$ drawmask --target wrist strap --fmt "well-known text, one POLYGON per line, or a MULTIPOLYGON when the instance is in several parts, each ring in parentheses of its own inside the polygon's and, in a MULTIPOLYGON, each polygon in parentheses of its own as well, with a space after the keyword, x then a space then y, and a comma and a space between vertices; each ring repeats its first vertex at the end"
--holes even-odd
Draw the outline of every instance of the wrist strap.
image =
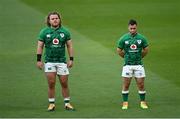
POLYGON ((72 57, 68 58, 72 61, 74 60, 74 57, 72 57))
POLYGON ((41 61, 41 57, 42 55, 41 54, 37 54, 37 61, 41 61))

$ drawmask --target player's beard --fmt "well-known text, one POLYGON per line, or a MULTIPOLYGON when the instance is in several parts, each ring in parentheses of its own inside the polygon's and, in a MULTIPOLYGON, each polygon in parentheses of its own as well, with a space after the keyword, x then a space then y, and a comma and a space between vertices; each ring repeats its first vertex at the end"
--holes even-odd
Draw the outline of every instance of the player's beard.
POLYGON ((60 25, 60 23, 58 22, 54 22, 51 26, 54 28, 58 28, 60 25))

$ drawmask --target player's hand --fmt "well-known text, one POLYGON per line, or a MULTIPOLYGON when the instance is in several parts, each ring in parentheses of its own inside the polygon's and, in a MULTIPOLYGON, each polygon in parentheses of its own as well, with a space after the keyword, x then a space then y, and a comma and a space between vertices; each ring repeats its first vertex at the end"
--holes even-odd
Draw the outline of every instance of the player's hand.
POLYGON ((37 64, 36 64, 38 69, 42 70, 44 65, 42 61, 38 61, 37 64))
POLYGON ((67 67, 70 68, 73 66, 73 61, 71 60, 69 60, 67 64, 67 67))

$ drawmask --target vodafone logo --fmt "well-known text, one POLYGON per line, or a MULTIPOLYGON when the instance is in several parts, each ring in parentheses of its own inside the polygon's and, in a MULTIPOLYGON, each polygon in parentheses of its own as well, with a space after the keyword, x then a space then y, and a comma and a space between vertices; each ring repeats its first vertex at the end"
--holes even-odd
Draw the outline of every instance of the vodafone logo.
POLYGON ((55 45, 59 44, 59 40, 56 38, 54 39, 53 40, 53 44, 55 44, 55 45))
POLYGON ((138 48, 137 47, 135 44, 133 44, 129 47, 134 50, 138 48))

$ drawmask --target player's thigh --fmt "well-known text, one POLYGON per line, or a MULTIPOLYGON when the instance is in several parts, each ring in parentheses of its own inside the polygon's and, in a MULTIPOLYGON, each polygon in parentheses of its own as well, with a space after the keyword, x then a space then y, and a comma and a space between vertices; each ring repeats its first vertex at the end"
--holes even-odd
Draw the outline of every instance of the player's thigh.
POLYGON ((62 85, 68 85, 68 75, 59 75, 58 78, 59 76, 59 80, 61 84, 62 85))
POLYGON ((50 62, 46 63, 45 62, 44 67, 45 73, 53 72, 57 72, 55 63, 48 63, 50 62))
POLYGON ((122 77, 131 78, 133 75, 133 73, 131 69, 131 66, 127 65, 125 65, 124 67, 123 65, 122 73, 122 77))
POLYGON ((145 70, 143 66, 142 65, 138 65, 138 67, 137 65, 134 71, 134 77, 138 79, 144 78, 146 75, 145 74, 145 70))
POLYGON ((144 90, 144 79, 146 78, 143 77, 141 78, 135 78, 137 86, 138 86, 139 90, 144 90))
POLYGON ((47 79, 47 80, 49 87, 54 87, 56 83, 56 72, 45 72, 47 79))
POLYGON ((129 88, 131 81, 132 78, 123 77, 122 81, 123 80, 122 86, 122 90, 125 91, 129 90, 129 88))
POLYGON ((57 74, 61 76, 64 75, 69 75, 69 69, 67 68, 67 64, 65 63, 59 63, 57 66, 57 74))
POLYGON ((123 82, 124 85, 129 85, 131 82, 132 77, 128 78, 130 77, 123 77, 123 80, 122 78, 123 82))
POLYGON ((47 76, 48 83, 50 87, 54 87, 56 80, 56 68, 55 63, 45 63, 44 67, 46 78, 47 76))
POLYGON ((145 78, 143 77, 139 78, 135 78, 137 84, 142 85, 144 85, 144 82, 145 78))

